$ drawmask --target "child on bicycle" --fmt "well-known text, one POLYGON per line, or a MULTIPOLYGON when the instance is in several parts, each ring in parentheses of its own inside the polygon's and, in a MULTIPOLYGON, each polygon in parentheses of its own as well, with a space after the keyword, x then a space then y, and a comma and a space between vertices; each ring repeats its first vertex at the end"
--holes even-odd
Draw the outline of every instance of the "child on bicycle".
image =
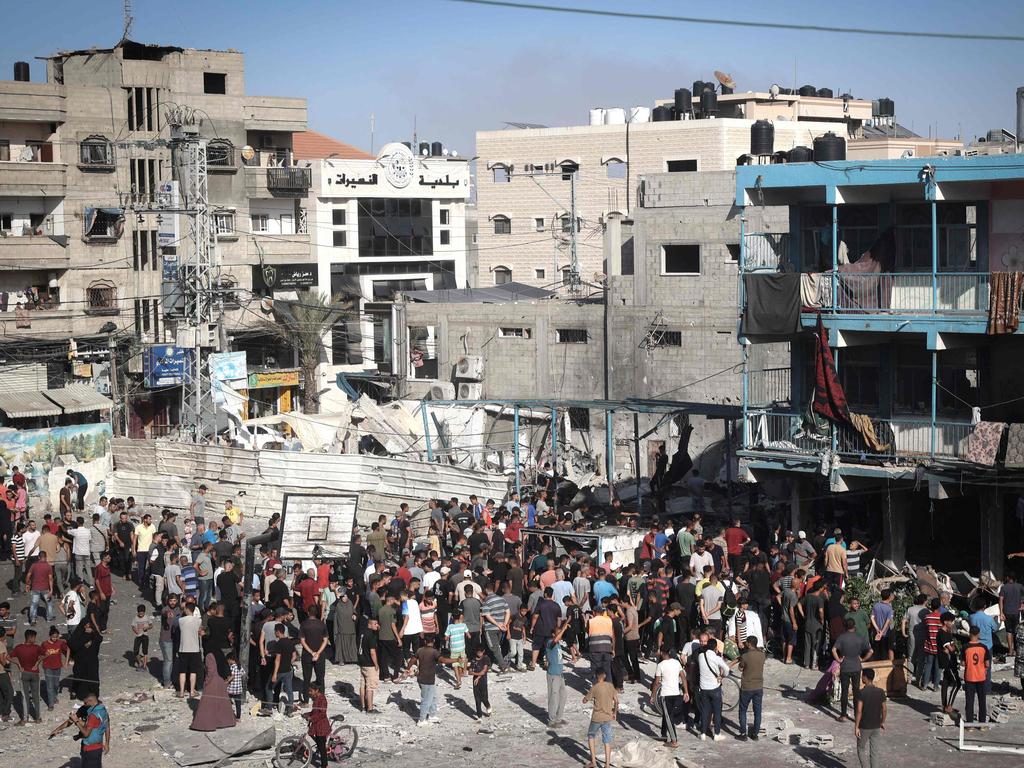
POLYGON ((327 739, 331 733, 331 725, 327 715, 327 701, 321 685, 315 681, 311 681, 308 687, 308 693, 312 706, 311 711, 302 715, 308 722, 307 735, 311 737, 316 744, 319 755, 319 762, 320 768, 327 768, 328 764, 327 747, 327 739))

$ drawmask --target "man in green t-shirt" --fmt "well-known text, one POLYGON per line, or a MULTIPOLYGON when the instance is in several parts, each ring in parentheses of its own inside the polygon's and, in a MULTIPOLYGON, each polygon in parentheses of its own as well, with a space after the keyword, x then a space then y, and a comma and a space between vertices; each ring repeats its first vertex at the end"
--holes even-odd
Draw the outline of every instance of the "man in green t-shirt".
POLYGON ((379 632, 378 636, 380 656, 379 662, 382 678, 397 682, 401 674, 402 663, 401 659, 400 644, 398 640, 397 615, 397 598, 393 595, 388 595, 386 601, 381 607, 378 614, 379 632))
POLYGON ((853 619, 856 633, 862 637, 866 641, 870 642, 869 621, 869 616, 867 612, 861 609, 859 598, 853 597, 849 603, 849 609, 843 619, 853 619))

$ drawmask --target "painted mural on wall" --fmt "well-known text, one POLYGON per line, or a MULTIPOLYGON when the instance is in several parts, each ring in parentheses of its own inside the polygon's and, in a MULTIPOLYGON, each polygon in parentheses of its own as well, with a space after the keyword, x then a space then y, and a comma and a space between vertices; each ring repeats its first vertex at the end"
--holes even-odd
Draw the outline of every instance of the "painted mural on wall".
POLYGON ((29 496, 45 498, 50 497, 49 478, 52 470, 64 467, 79 469, 81 465, 89 464, 109 456, 112 433, 111 425, 107 423, 90 424, 32 430, 19 430, 0 432, 0 470, 9 475, 11 466, 19 466, 27 477, 29 496))

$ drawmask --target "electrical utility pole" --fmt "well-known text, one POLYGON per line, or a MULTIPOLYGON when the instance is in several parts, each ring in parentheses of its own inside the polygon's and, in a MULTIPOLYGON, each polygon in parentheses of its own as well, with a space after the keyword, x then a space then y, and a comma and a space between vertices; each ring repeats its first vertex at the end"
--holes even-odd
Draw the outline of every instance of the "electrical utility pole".
POLYGON ((200 137, 199 122, 192 111, 185 108, 175 108, 168 113, 171 135, 172 169, 180 188, 185 216, 188 221, 188 243, 184 250, 186 255, 179 265, 179 279, 184 299, 184 317, 177 334, 177 345, 186 349, 186 357, 182 388, 181 426, 184 439, 197 443, 216 435, 216 412, 209 369, 209 357, 221 342, 222 302, 215 285, 216 255, 207 181, 207 142, 200 137))
MULTIPOLYGON (((577 241, 580 224, 576 201, 576 183, 579 171, 578 166, 567 166, 560 167, 556 166, 550 171, 551 166, 547 166, 545 170, 527 170, 524 175, 532 177, 558 177, 564 180, 569 173, 570 185, 570 202, 568 214, 570 218, 569 243, 570 258, 567 278, 563 283, 571 295, 581 295, 583 288, 583 284, 578 256, 578 248, 577 241)), ((549 197, 558 201, 548 193, 549 197)))

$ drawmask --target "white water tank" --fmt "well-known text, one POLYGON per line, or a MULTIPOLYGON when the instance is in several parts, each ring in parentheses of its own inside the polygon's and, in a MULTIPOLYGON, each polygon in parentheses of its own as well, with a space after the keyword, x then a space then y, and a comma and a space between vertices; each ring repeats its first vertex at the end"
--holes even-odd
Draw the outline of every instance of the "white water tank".
POLYGON ((606 125, 621 125, 626 123, 626 112, 624 108, 608 108, 605 113, 605 119, 604 121, 606 125))
POLYGON ((651 110, 649 107, 641 106, 632 106, 629 111, 629 122, 634 124, 639 123, 646 123, 651 121, 651 110))
POLYGON ((590 125, 592 126, 604 124, 606 111, 604 108, 591 108, 589 115, 590 125))

